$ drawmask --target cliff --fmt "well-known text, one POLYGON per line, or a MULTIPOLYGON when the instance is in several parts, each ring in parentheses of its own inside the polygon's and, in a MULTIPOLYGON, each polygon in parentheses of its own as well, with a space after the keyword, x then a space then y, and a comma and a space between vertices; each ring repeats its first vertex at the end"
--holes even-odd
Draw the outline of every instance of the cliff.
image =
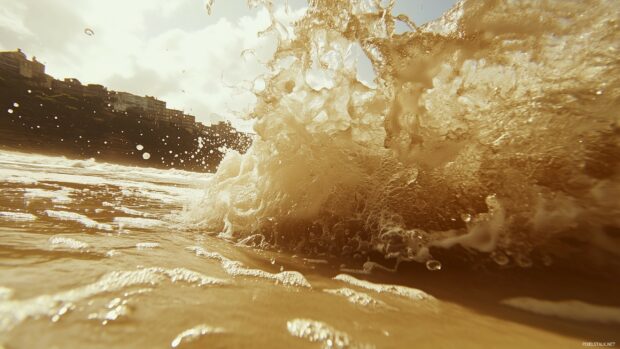
POLYGON ((18 150, 78 158, 92 158, 103 161, 160 168, 172 168, 192 171, 211 172, 216 169, 227 147, 244 153, 252 141, 249 135, 237 131, 228 123, 221 123, 210 126, 162 118, 141 109, 115 110, 109 99, 101 96, 87 96, 64 89, 42 86, 34 80, 0 71, 0 147, 18 150))

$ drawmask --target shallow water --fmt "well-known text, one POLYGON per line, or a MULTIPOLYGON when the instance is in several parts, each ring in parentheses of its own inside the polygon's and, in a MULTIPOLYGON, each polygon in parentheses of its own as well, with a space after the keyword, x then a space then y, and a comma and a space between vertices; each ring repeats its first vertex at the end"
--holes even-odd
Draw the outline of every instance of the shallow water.
MULTIPOLYGON (((0 344, 7 348, 60 347, 236 347, 303 348, 514 347, 566 348, 596 345, 615 346, 620 328, 620 239, 620 146, 618 110, 620 103, 620 14, 618 1, 461 1, 439 20, 397 35, 394 25, 409 19, 391 14, 393 2, 369 1, 313 0, 292 28, 275 20, 262 34, 278 37, 278 47, 265 75, 254 81, 257 102, 251 114, 257 136, 245 155, 229 151, 214 175, 147 169, 2 151, 0 155, 0 344), (356 48, 369 58, 376 74, 375 88, 356 79, 356 48)), ((248 2, 273 10, 269 0, 248 2)))
POLYGON ((202 194, 203 174, 135 168, 11 152, 0 152, 0 344, 6 348, 168 348, 235 347, 302 348, 514 347, 566 348, 582 346, 582 341, 614 341, 620 327, 617 287, 604 278, 557 274, 558 270, 503 270, 498 276, 491 271, 456 271, 447 263, 440 272, 409 265, 395 274, 379 270, 370 275, 342 271, 354 264, 310 259, 284 252, 255 250, 197 231, 179 221, 179 213, 188 197, 202 194), (500 303, 517 295, 550 301, 553 309, 559 299, 579 299, 587 304, 562 306, 577 319, 532 314, 500 303), (602 305, 604 309, 589 309, 591 303, 602 305), (591 317, 579 317, 590 310, 591 317))

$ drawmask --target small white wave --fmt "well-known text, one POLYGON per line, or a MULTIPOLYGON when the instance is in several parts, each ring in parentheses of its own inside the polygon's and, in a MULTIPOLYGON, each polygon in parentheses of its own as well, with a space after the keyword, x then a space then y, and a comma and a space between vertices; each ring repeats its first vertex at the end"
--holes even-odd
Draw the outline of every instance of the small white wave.
POLYGON ((73 201, 69 196, 74 190, 67 188, 63 188, 59 190, 47 190, 36 188, 26 188, 24 194, 24 198, 26 201, 41 200, 49 200, 54 203, 63 204, 68 204, 73 201))
POLYGON ((33 178, 25 176, 13 175, 9 175, 11 176, 0 176, 0 180, 1 178, 3 182, 18 184, 31 185, 39 184, 37 180, 33 178))
POLYGON ((0 286, 0 301, 7 300, 11 298, 14 292, 12 289, 6 287, 0 286))
POLYGON ((354 304, 366 307, 387 307, 387 304, 379 300, 377 300, 371 296, 365 293, 356 291, 349 288, 340 288, 338 289, 324 289, 323 291, 329 294, 340 296, 346 298, 350 302, 354 304))
POLYGON ((308 319, 294 319, 287 322, 287 330, 292 336, 304 339, 311 342, 320 343, 322 348, 328 349, 336 348, 340 349, 347 348, 374 348, 374 346, 369 344, 357 343, 351 340, 350 336, 346 332, 339 331, 328 325, 322 322, 308 319))
POLYGON ((102 324, 105 325, 111 321, 115 321, 121 318, 130 315, 131 310, 128 304, 128 299, 115 298, 107 304, 106 308, 96 313, 92 313, 88 315, 88 319, 91 320, 95 319, 97 320, 101 320, 102 324))
POLYGON ((50 244, 60 247, 71 249, 85 249, 89 247, 90 246, 86 243, 72 238, 62 237, 64 236, 52 236, 49 240, 50 244))
POLYGON ((501 303, 522 310, 538 314, 572 320, 588 322, 613 323, 620 324, 620 308, 608 306, 596 305, 576 300, 552 301, 538 299, 527 297, 517 297, 506 299, 501 301, 501 303))
POLYGON ((160 245, 159 243, 151 242, 140 242, 142 243, 137 243, 136 246, 137 249, 151 249, 160 247, 160 245))
POLYGON ((189 250, 194 252, 197 256, 201 256, 220 261, 223 268, 230 276, 245 276, 262 278, 274 280, 279 284, 291 286, 304 287, 311 288, 311 285, 302 274, 296 271, 283 271, 279 273, 271 273, 258 269, 247 268, 240 262, 231 260, 218 253, 207 251, 201 247, 197 246, 188 247, 189 250))
POLYGON ((434 297, 418 289, 398 285, 382 284, 378 284, 363 280, 360 280, 352 276, 345 274, 340 274, 332 279, 347 283, 358 287, 368 289, 380 293, 388 293, 416 300, 429 300, 434 299, 434 297))
POLYGON ((84 227, 90 228, 110 231, 114 230, 112 226, 108 224, 100 223, 86 216, 73 212, 65 211, 45 210, 44 212, 48 217, 60 220, 69 221, 73 221, 83 225, 84 227))
POLYGON ((97 282, 51 295, 43 295, 29 299, 19 300, 0 301, 0 332, 5 332, 28 318, 47 315, 51 317, 58 315, 59 311, 64 314, 77 301, 99 294, 117 291, 129 287, 137 285, 157 285, 167 278, 173 283, 179 281, 190 283, 199 286, 228 284, 225 280, 211 277, 183 268, 168 269, 156 267, 152 267, 131 271, 116 271, 105 274, 97 282))
POLYGON ((158 226, 165 224, 163 221, 159 220, 146 218, 128 217, 114 217, 114 223, 118 224, 122 228, 126 227, 137 228, 150 228, 158 226))
POLYGON ((1 213, 0 211, 0 219, 14 221, 33 221, 37 219, 35 215, 27 213, 15 212, 2 211, 1 213))
POLYGON ((150 214, 140 211, 129 208, 122 206, 118 206, 114 207, 114 210, 133 216, 146 217, 148 217, 147 218, 151 216, 150 214))
POLYGON ((212 334, 224 333, 226 331, 220 327, 214 327, 203 324, 201 324, 184 331, 175 337, 171 343, 171 347, 174 348, 178 347, 182 343, 186 343, 191 342, 197 339, 202 336, 212 334))

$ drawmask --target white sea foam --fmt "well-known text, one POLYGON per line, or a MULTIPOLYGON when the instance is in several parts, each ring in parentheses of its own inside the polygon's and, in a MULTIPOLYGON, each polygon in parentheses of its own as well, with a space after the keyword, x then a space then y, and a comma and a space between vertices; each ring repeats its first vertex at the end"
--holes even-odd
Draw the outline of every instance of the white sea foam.
POLYGON ((160 226, 165 224, 163 221, 154 219, 133 217, 115 217, 113 221, 122 228, 128 227, 135 228, 150 228, 160 226))
POLYGON ((201 324, 186 330, 182 332, 173 339, 171 343, 171 347, 174 348, 178 347, 181 343, 188 343, 196 340, 200 337, 206 335, 214 334, 225 333, 224 329, 220 327, 214 327, 203 324, 201 324))
POLYGON ((110 224, 100 223, 87 217, 87 216, 73 212, 65 211, 45 210, 44 212, 48 217, 60 220, 76 222, 88 228, 112 231, 114 228, 110 224))
POLYGON ((341 288, 337 289, 324 289, 323 291, 327 293, 343 297, 347 299, 350 302, 354 304, 366 307, 387 307, 387 304, 381 301, 376 299, 365 293, 356 291, 349 288, 341 288))
POLYGON ((218 253, 206 251, 205 249, 199 246, 193 246, 188 248, 188 250, 193 251, 197 256, 201 256, 217 260, 220 262, 223 268, 229 275, 236 276, 244 276, 255 277, 274 280, 279 284, 291 286, 306 287, 310 288, 311 285, 302 274, 296 271, 283 271, 279 273, 270 273, 259 269, 247 268, 240 262, 231 260, 218 253))
POLYGON ((287 322, 287 330, 292 336, 304 339, 308 341, 321 344, 321 348, 328 349, 342 349, 347 348, 351 349, 356 348, 374 348, 374 346, 372 345, 354 342, 347 333, 337 330, 323 322, 307 319, 294 319, 287 322))
POLYGON ((136 285, 155 285, 160 283, 167 277, 171 282, 184 281, 198 286, 209 285, 222 285, 228 283, 224 280, 211 277, 183 268, 169 269, 154 267, 130 271, 116 271, 105 274, 97 281, 87 285, 51 295, 43 295, 29 299, 0 301, 0 332, 4 332, 9 330, 26 319, 32 317, 46 315, 53 316, 58 314, 60 308, 64 314, 70 307, 64 307, 68 305, 72 306, 74 303, 98 294, 112 292, 136 285))
POLYGON ((347 283, 351 285, 381 293, 388 293, 404 297, 415 300, 432 300, 434 297, 418 289, 398 285, 378 284, 363 280, 360 280, 352 276, 345 274, 340 274, 332 279, 347 283))
POLYGON ((34 215, 29 213, 15 212, 1 211, 0 214, 0 219, 14 221, 33 221, 37 219, 37 216, 34 215))
POLYGON ((151 249, 160 247, 160 243, 152 242, 143 242, 139 243, 136 243, 136 248, 139 249, 151 249))
POLYGON ((572 320, 588 322, 613 323, 620 324, 620 308, 609 306, 596 305, 576 300, 554 301, 544 300, 527 297, 516 297, 503 300, 500 303, 516 308, 538 314, 557 317, 572 320))
MULTIPOLYGON (((116 206, 115 205, 114 210, 122 212, 129 215, 143 217, 150 217, 151 215, 147 213, 133 209, 122 206, 116 206)), ((110 203, 106 203, 104 204, 108 204, 110 203)))
POLYGON ((107 304, 106 308, 98 312, 89 314, 87 319, 96 319, 101 321, 104 326, 111 321, 115 321, 122 317, 125 317, 131 314, 131 309, 128 304, 128 299, 122 299, 117 297, 112 300, 107 304))
POLYGON ((63 188, 59 190, 47 190, 36 188, 27 188, 24 192, 24 198, 26 201, 41 200, 39 199, 49 200, 54 203, 63 204, 68 204, 74 201, 70 198, 70 194, 74 192, 74 190, 67 188, 63 188))
POLYGON ((56 247, 61 247, 71 249, 85 249, 89 247, 87 243, 80 241, 76 239, 60 236, 52 236, 49 240, 50 244, 56 247))
POLYGON ((7 300, 11 298, 14 292, 12 289, 6 287, 0 286, 0 301, 2 301, 7 300))

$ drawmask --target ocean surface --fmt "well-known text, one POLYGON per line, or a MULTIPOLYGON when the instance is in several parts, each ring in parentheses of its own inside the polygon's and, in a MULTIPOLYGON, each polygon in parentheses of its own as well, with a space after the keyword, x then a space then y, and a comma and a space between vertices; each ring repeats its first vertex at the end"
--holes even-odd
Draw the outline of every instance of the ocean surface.
MULTIPOLYGON (((332 348, 562 348, 616 345, 620 331, 620 125, 620 3, 616 0, 570 1, 460 1, 440 19, 420 26, 393 12, 393 1, 313 0, 295 24, 288 26, 275 20, 259 35, 272 35, 279 43, 266 73, 253 82, 256 104, 248 117, 254 120, 255 141, 244 155, 229 150, 214 174, 126 167, 98 162, 2 151, 0 157, 0 344, 6 348, 197 348, 201 347, 332 348), (359 54, 363 52, 376 74, 373 85, 357 79, 359 54), (396 32, 396 22, 407 24, 409 31, 396 32)), ((257 0, 248 4, 274 10, 270 1, 257 0)))
POLYGON ((449 348, 511 347, 563 348, 582 347, 582 341, 614 341, 620 327, 617 288, 606 279, 563 275, 552 269, 545 270, 455 271, 449 269, 403 268, 396 273, 378 269, 366 274, 352 263, 299 256, 292 253, 255 249, 216 237, 220 232, 203 231, 184 223, 183 211, 189 197, 201 197, 208 175, 171 170, 167 171, 2 151, 0 157, 0 344, 5 348, 334 348, 449 348))

